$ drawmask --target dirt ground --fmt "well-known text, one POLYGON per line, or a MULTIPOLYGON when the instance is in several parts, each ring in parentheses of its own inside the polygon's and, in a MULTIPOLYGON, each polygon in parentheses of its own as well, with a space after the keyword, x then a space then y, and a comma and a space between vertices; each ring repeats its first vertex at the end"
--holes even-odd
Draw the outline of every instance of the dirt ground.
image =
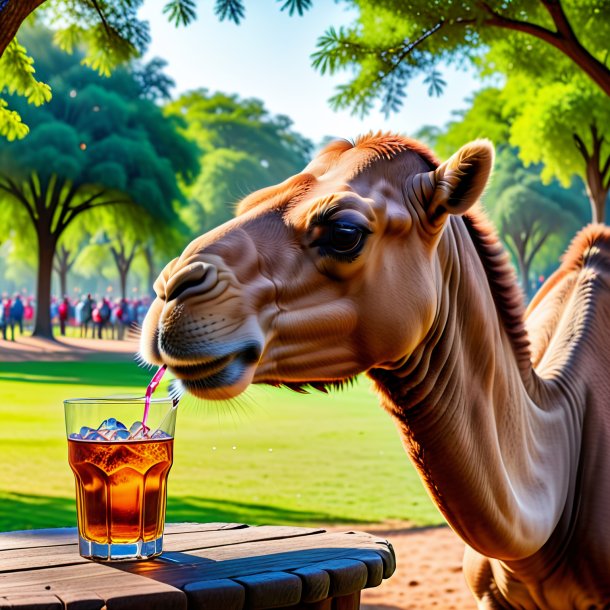
MULTIPOLYGON (((464 545, 448 527, 412 528, 406 523, 399 522, 390 524, 372 525, 364 528, 357 527, 390 541, 396 553, 397 569, 394 575, 378 587, 364 591, 362 595, 362 610, 476 610, 476 605, 466 585, 461 568, 464 545)), ((65 338, 54 342, 26 337, 13 342, 0 341, 0 362, 19 362, 33 359, 45 361, 50 360, 72 361, 84 359, 131 359, 137 350, 137 340, 120 341, 89 339, 65 338)))
POLYGON ((390 541, 396 554, 397 568, 393 576, 378 587, 363 591, 362 596, 362 610, 476 610, 476 603, 466 584, 462 571, 463 543, 448 527, 420 528, 411 528, 406 524, 396 523, 389 526, 377 525, 366 527, 365 530, 390 541))

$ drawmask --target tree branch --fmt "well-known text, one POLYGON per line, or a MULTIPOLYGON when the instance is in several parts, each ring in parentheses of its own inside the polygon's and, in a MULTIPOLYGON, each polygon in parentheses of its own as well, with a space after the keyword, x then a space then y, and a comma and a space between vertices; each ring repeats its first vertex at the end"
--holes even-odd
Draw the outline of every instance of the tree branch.
POLYGON ((587 165, 591 157, 590 156, 583 141, 578 134, 574 133, 572 136, 575 142, 576 146, 583 157, 587 165))
POLYGON ((69 224, 71 220, 69 216, 71 210, 70 205, 79 190, 80 186, 76 186, 74 182, 70 182, 70 186, 68 192, 64 198, 60 210, 59 216, 53 232, 58 236, 62 234, 65 229, 69 224))
POLYGON ((106 190, 102 190, 95 193, 79 204, 74 207, 69 207, 63 221, 63 226, 62 230, 77 216, 81 213, 87 210, 99 205, 94 203, 96 199, 98 199, 105 194, 106 190))
POLYGON ((561 38, 557 33, 535 24, 514 19, 504 16, 498 13, 486 2, 481 2, 482 8, 487 12, 489 16, 484 23, 490 26, 513 30, 528 34, 541 39, 559 48, 561 38))
POLYGON ((564 13, 559 0, 541 0, 543 4, 551 16, 558 30, 554 32, 536 24, 517 20, 504 16, 497 12, 484 0, 479 4, 490 16, 482 23, 494 27, 498 27, 521 32, 538 38, 552 45, 570 59, 592 79, 606 94, 610 97, 610 70, 584 47, 576 37, 564 13))
POLYGON ((16 184, 16 183, 9 178, 5 177, 6 185, 0 180, 0 188, 14 197, 24 206, 27 212, 30 217, 35 228, 37 227, 37 219, 34 208, 16 184))
POLYGON ((601 171, 601 177, 603 183, 605 180, 604 188, 609 190, 610 186, 610 172, 609 174, 610 166, 610 153, 607 158, 601 171))
POLYGON ((526 258, 526 263, 529 268, 533 259, 543 244, 547 239, 551 233, 551 230, 547 230, 539 239, 532 248, 526 258))
POLYGON ((576 37, 561 4, 561 0, 542 0, 540 1, 551 17, 559 33, 566 39, 576 40, 576 37))
POLYGON ((9 0, 0 12, 0 56, 1 58, 5 49, 15 36, 22 23, 38 6, 42 4, 45 0, 9 0))

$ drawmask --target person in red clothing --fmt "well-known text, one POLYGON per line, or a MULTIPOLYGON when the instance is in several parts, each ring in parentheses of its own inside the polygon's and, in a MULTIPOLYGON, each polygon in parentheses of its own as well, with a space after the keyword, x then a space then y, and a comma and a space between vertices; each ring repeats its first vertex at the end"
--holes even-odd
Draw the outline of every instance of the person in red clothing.
POLYGON ((66 323, 68 320, 70 308, 70 304, 67 296, 64 297, 58 308, 58 315, 60 326, 60 334, 65 337, 65 331, 66 323))

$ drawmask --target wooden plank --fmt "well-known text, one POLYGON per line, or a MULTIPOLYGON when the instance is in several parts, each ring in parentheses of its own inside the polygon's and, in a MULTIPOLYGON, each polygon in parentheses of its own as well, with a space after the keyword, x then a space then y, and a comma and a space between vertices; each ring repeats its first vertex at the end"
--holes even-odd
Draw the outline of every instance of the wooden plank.
POLYGON ((357 559, 365 564, 367 568, 368 576, 364 588, 370 588, 378 586, 382 583, 383 579, 384 567, 383 561, 378 553, 364 550, 359 552, 352 557, 353 559, 357 559))
POLYGON ((246 595, 244 587, 236 582, 228 579, 221 579, 210 581, 201 581, 188 584, 183 588, 188 598, 188 606, 189 610, 206 610, 210 609, 235 610, 240 610, 244 607, 246 595))
POLYGON ((69 592, 58 596, 60 598, 64 605, 65 610, 101 610, 105 605, 105 601, 99 596, 94 593, 83 592, 79 593, 69 592))
POLYGON ((305 603, 309 603, 318 602, 324 600, 329 597, 330 583, 330 577, 328 573, 322 569, 308 566, 291 571, 301 578, 303 590, 301 600, 305 603))
MULTIPOLYGON (((314 528, 275 527, 271 526, 245 527, 238 526, 232 529, 225 529, 206 531, 174 532, 164 537, 164 553, 175 551, 182 552, 225 546, 241 544, 252 541, 264 541, 283 540, 290 537, 307 536, 325 532, 314 528)), ((76 544, 60 546, 54 546, 52 554, 48 552, 48 547, 36 547, 0 550, 0 573, 10 572, 27 569, 36 569, 56 566, 81 564, 89 561, 79 556, 76 544)))
MULTIPOLYGON (((60 599, 71 595, 72 604, 81 599, 88 600, 95 594, 104 601, 109 610, 111 606, 128 608, 130 599, 136 597, 150 600, 157 597, 166 600, 168 607, 186 608, 186 595, 178 589, 162 582, 134 574, 119 568, 119 564, 88 562, 82 565, 18 572, 0 575, 0 596, 7 597, 17 594, 26 594, 39 595, 48 594, 50 588, 60 599), (183 603, 175 602, 182 599, 183 603)), ((126 563, 118 562, 125 567, 126 563)))
POLYGON ((379 548, 383 548, 385 553, 382 557, 384 562, 384 573, 383 577, 386 579, 392 576, 396 569, 396 556, 393 547, 389 541, 381 539, 377 539, 377 543, 379 546, 379 548))
POLYGON ((297 604, 301 600, 302 588, 301 579, 296 575, 284 572, 270 572, 241 577, 233 580, 244 586, 246 593, 246 604, 249 609, 256 610, 278 608, 297 604))
POLYGON ((133 589, 120 594, 112 594, 106 598, 106 610, 187 610, 187 596, 181 591, 176 590, 172 591, 151 591, 143 594, 139 589, 133 589))
POLYGON ((349 595, 364 588, 368 578, 368 573, 367 566, 360 561, 351 559, 341 559, 337 560, 333 560, 318 564, 318 567, 329 573, 330 579, 330 587, 329 596, 334 597, 349 595))
POLYGON ((22 593, 16 593, 5 596, 5 601, 8 603, 7 608, 18 608, 21 610, 63 610, 63 603, 55 595, 47 594, 33 595, 22 593))
MULTIPOLYGON (((0 533, 0 551, 16 549, 57 546, 77 544, 78 538, 77 528, 59 528, 36 530, 26 530, 0 533)), ((178 534, 187 534, 197 532, 220 531, 231 529, 247 528, 247 525, 238 523, 207 523, 203 524, 193 523, 181 523, 177 524, 167 524, 163 536, 168 537, 178 534)))

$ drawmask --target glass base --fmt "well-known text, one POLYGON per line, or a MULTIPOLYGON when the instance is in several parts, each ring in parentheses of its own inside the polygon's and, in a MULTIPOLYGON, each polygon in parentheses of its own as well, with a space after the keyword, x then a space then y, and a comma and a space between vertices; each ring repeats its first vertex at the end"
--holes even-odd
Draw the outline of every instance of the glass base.
POLYGON ((146 542, 140 541, 133 543, 100 543, 86 540, 79 534, 79 552, 81 556, 90 559, 110 561, 119 560, 144 560, 153 558, 158 556, 162 553, 163 539, 163 535, 155 540, 146 542))

